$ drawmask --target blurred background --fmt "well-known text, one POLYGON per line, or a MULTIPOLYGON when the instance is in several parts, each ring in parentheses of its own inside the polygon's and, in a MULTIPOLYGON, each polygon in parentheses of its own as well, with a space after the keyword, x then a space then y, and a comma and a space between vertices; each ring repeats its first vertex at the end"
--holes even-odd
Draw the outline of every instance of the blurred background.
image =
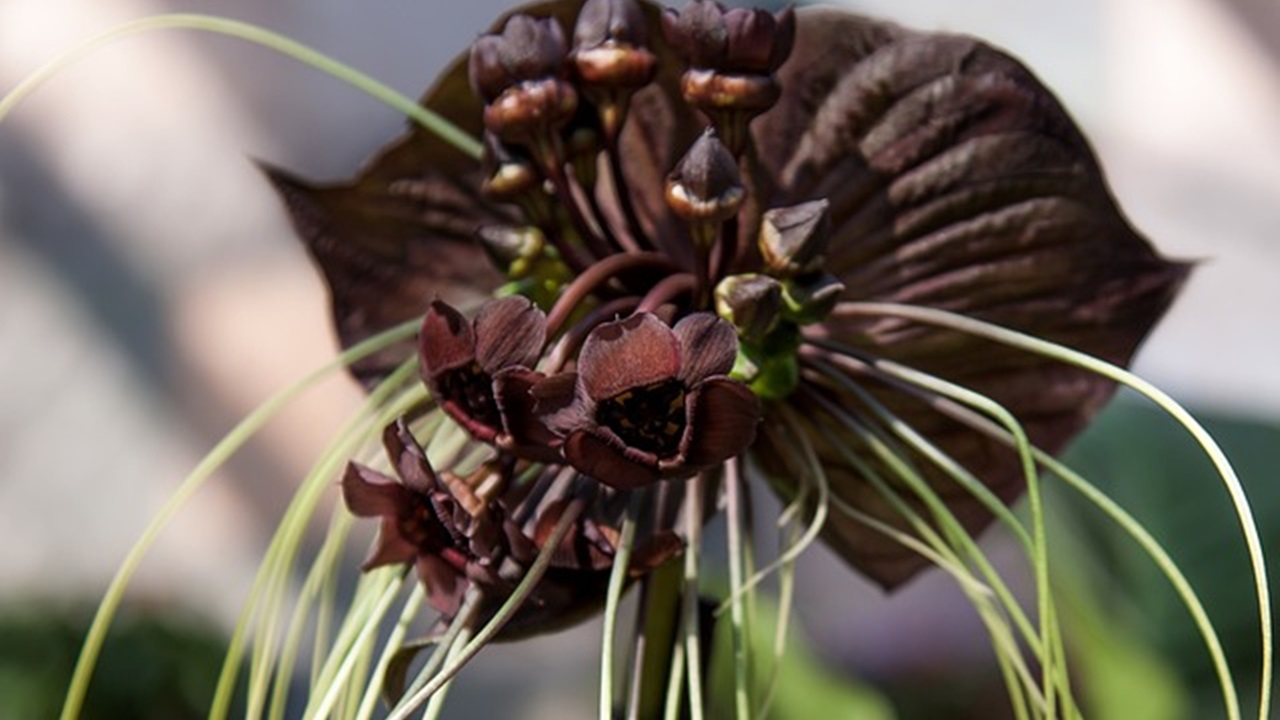
MULTIPOLYGON (((404 126, 400 117, 359 92, 268 51, 225 38, 169 32, 123 39, 64 71, 0 125, 0 718, 42 717, 61 695, 87 613, 148 520, 201 456, 250 408, 334 355, 324 291, 251 159, 262 158, 315 178, 343 178, 404 126)), ((860 0, 847 6, 921 28, 972 32, 1019 55, 1066 103, 1093 141, 1124 209, 1168 256, 1204 260, 1179 302, 1139 355, 1137 370, 1203 415, 1237 462, 1257 505, 1266 543, 1280 550, 1280 420, 1280 241, 1280 4, 1270 0, 860 0)), ((102 665, 165 668, 98 682, 101 716, 135 716, 128 696, 174 697, 151 717, 176 717, 200 702, 273 525, 296 482, 359 400, 354 384, 336 377, 289 408, 177 518, 134 582, 121 632, 102 665)), ((0 93, 76 42, 123 21, 168 11, 213 12, 279 30, 414 96, 507 5, 493 0, 460 3, 324 0, 0 0, 0 93)), ((838 678, 870 681, 856 691, 896 705, 899 718, 999 717, 1004 698, 986 637, 967 603, 935 572, 888 599, 817 550, 802 562, 799 609, 815 662, 838 678), (947 688, 940 705, 920 705, 920 685, 947 688)), ((1064 493, 1057 505, 1070 591, 1067 613, 1096 677, 1083 676, 1100 700, 1101 718, 1217 718, 1206 661, 1171 593, 1125 542, 1064 493)), ((1183 433, 1124 395, 1073 451, 1073 459, 1135 511, 1203 586, 1245 684, 1257 651, 1244 558, 1224 496, 1183 433)), ((598 630, 591 628, 487 654, 456 691, 460 708, 500 681, 514 699, 491 717, 590 717, 598 630), (528 673, 529 659, 553 655, 566 662, 528 673)))

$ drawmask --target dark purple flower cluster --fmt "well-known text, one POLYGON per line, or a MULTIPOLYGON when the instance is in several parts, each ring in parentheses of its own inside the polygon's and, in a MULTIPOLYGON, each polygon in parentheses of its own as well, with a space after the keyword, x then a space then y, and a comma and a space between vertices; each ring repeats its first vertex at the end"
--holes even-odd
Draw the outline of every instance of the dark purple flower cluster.
MULTIPOLYGON (((423 316, 416 350, 430 403, 465 431, 483 460, 465 473, 435 472, 404 422, 389 430, 386 444, 400 482, 353 464, 343 486, 355 514, 382 518, 383 532, 370 564, 414 562, 436 608, 450 617, 467 587, 500 599, 543 547, 549 528, 568 516, 573 524, 521 625, 551 627, 599 598, 626 504, 646 499, 632 572, 642 574, 680 550, 675 529, 691 476, 715 483, 761 471, 784 497, 808 498, 787 437, 804 436, 839 503, 908 533, 914 530, 868 479, 893 473, 870 453, 861 426, 880 422, 872 406, 892 412, 1010 503, 1024 487, 1017 454, 876 372, 879 362, 902 364, 982 393, 1008 408, 1038 446, 1056 452, 1087 423, 1113 389, 1104 379, 954 331, 851 310, 872 303, 909 304, 965 313, 1125 363, 1175 295, 1187 266, 1162 260, 1117 210, 1087 143, 1051 94, 1018 62, 970 37, 920 33, 838 10, 730 10, 706 0, 673 11, 642 0, 553 0, 502 18, 424 97, 423 105, 482 140, 479 156, 423 129, 411 129, 348 182, 318 187, 270 169, 299 232, 329 283, 338 333, 347 347, 395 324, 423 316), (778 433, 786 417, 804 418, 778 433)), ((888 588, 902 583, 926 564, 923 557, 848 517, 831 517, 822 536, 848 562, 888 588)), ((962 524, 976 532, 992 520, 980 501, 923 461, 921 471, 962 524)), ((395 345, 355 365, 355 374, 371 385, 413 354, 395 345)))

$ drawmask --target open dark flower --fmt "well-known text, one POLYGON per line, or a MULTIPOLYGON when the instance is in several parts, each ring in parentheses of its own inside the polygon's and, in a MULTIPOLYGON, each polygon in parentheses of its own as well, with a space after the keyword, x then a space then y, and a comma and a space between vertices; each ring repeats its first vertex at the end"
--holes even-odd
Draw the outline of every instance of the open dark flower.
POLYGON ((717 465, 743 452, 754 441, 759 412, 759 400, 743 385, 726 377, 736 359, 737 339, 728 323, 704 312, 685 317, 672 329, 652 314, 640 313, 623 320, 598 325, 588 336, 580 354, 577 372, 556 376, 532 388, 540 404, 557 409, 547 424, 564 437, 563 454, 575 468, 613 487, 623 489, 642 487, 665 477, 684 477, 717 465))
MULTIPOLYGON (((474 586, 486 593, 487 615, 510 593, 569 505, 559 500, 538 508, 529 533, 510 518, 522 514, 520 493, 486 495, 478 488, 501 471, 483 467, 473 478, 460 478, 448 472, 437 474, 405 423, 398 422, 386 428, 383 442, 401 483, 361 464, 349 463, 341 485, 348 509, 357 516, 382 518, 379 536, 363 568, 412 563, 427 592, 428 601, 440 614, 444 625, 458 612, 468 589, 474 586), (509 510, 505 500, 515 501, 509 510)), ((555 550, 550 570, 514 619, 503 629, 507 639, 554 630, 576 620, 599 604, 613 563, 616 529, 607 528, 599 518, 582 514, 555 550)), ((658 532, 646 540, 631 557, 631 575, 641 576, 679 551, 681 543, 671 532, 658 532)))
POLYGON ((544 314, 524 297, 513 297, 487 303, 472 322, 443 301, 434 301, 426 312, 419 335, 419 357, 422 377, 444 410, 479 441, 496 444, 519 455, 545 458, 551 437, 545 428, 533 418, 528 389, 542 376, 531 369, 540 357, 546 337, 544 314))
MULTIPOLYGON (((902 487, 856 429, 884 426, 880 409, 900 419, 1009 503, 1024 489, 1018 455, 877 372, 887 361, 963 386, 1006 407, 1038 447, 1056 453, 1086 425, 1114 390, 1110 380, 961 332, 913 322, 878 309, 892 303, 940 309, 1003 325, 1124 365, 1173 298, 1189 267, 1162 259, 1118 211, 1087 142, 1049 91, 1019 62, 971 37, 924 33, 837 10, 738 11, 700 0, 666 14, 651 2, 594 2, 578 17, 578 2, 558 0, 526 7, 502 20, 425 95, 423 104, 484 141, 485 160, 415 128, 382 152, 349 184, 316 188, 272 170, 301 235, 329 280, 340 337, 348 345, 399 320, 430 311, 427 334, 448 341, 423 353, 427 378, 446 409, 508 462, 521 457, 500 433, 515 435, 492 384, 511 366, 522 368, 511 406, 534 399, 560 437, 539 446, 559 452, 540 459, 615 488, 647 488, 658 479, 725 467, 762 469, 783 496, 818 502, 803 491, 789 432, 755 432, 756 394, 766 430, 788 425, 812 447, 836 501, 896 530, 916 533, 871 479, 902 487), (545 350, 528 335, 534 310, 526 308, 499 363, 485 344, 487 309, 474 327, 430 304, 437 293, 490 294, 502 279, 547 310, 545 350), (477 236, 485 239, 507 266, 490 271, 477 236), (717 308, 732 325, 710 319, 717 308)), ((832 514, 822 536, 851 565, 891 589, 928 564, 923 555, 847 516, 832 514)), ((946 474, 922 461, 921 474, 963 526, 974 533, 992 521, 990 509, 946 474)), ((356 368, 362 380, 374 381, 407 355, 397 347, 356 368)))

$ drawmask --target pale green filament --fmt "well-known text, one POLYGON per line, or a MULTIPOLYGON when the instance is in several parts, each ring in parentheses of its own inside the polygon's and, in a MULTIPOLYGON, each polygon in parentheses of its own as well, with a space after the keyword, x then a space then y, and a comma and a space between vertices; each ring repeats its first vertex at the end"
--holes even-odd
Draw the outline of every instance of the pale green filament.
POLYGON ((135 34, 157 30, 189 29, 224 35, 266 47, 319 70, 364 92, 397 111, 401 112, 462 152, 476 159, 481 157, 483 147, 476 139, 441 116, 377 80, 326 55, 284 36, 256 25, 221 17, 197 14, 162 14, 127 22, 94 36, 55 58, 30 74, 0 100, 0 122, 28 95, 59 72, 100 47, 118 39, 135 34))
POLYGON ((724 463, 723 479, 725 485, 726 505, 726 520, 730 589, 730 618, 732 630, 732 647, 734 667, 734 709, 737 720, 751 720, 751 674, 750 653, 752 638, 746 611, 743 584, 745 554, 742 530, 745 524, 742 494, 746 492, 737 459, 724 463))
MULTIPOLYGON (((924 455, 971 493, 998 517, 1004 517, 1022 541, 1036 573, 1047 583, 1047 556, 1036 551, 1041 545, 1021 532, 1021 524, 1007 512, 1007 508, 970 474, 912 428, 885 408, 856 383, 823 363, 815 362, 815 366, 844 390, 854 394, 911 447, 924 455)), ((1070 690, 1065 665, 1054 664, 1052 650, 1061 645, 1061 635, 1052 629, 1057 620, 1052 601, 1041 599, 1039 637, 1034 636, 1018 604, 967 533, 955 534, 972 559, 977 563, 994 587, 1033 651, 1042 662, 1045 701, 1055 713, 1054 682, 1066 693, 1070 690), (1060 671, 1054 679, 1055 669, 1060 671)), ((1031 449, 1019 424, 1008 410, 974 392, 967 396, 1000 422, 1016 440, 1022 456, 1029 457, 1031 449)), ((918 483, 909 483, 941 521, 945 519, 947 528, 961 528, 943 502, 923 480, 918 483)), ((824 341, 823 346, 853 355, 857 351, 824 341)), ((1032 503, 1033 524, 1038 513, 1043 528, 1043 508, 1032 503)), ((847 424, 853 424, 839 409, 827 408, 847 424)), ((847 459, 853 457, 848 449, 832 441, 847 459)), ((1038 484, 1038 477, 1033 474, 1025 477, 1027 484, 1038 484)), ((1068 695, 1062 699, 1069 710, 1074 706, 1068 695)))
MULTIPOLYGON (((953 313, 910 306, 874 303, 846 303, 835 312, 846 315, 896 316, 955 329, 1081 367, 1138 391, 1152 400, 1190 433, 1213 463, 1231 498, 1245 541, 1254 573, 1254 588, 1257 596, 1262 646, 1261 683, 1258 718, 1265 720, 1269 711, 1273 670, 1273 636, 1269 586, 1266 582, 1265 560, 1247 497, 1237 476, 1224 454, 1208 433, 1188 412, 1162 391, 1124 369, 1055 343, 953 313)), ((1119 506, 1049 455, 1036 451, 1036 460, 1084 494, 1110 516, 1146 550, 1173 584, 1191 613, 1207 645, 1219 678, 1229 718, 1239 718, 1241 712, 1234 684, 1215 632, 1197 597, 1173 562, 1155 540, 1119 506)), ((910 383, 939 392, 950 384, 900 366, 890 366, 899 377, 910 378, 910 383)), ((1003 432, 991 427, 995 437, 1003 432)), ((986 421, 974 418, 975 425, 986 421)))
MULTIPOLYGON (((941 565, 958 578, 964 578, 960 583, 989 630, 1008 683, 1015 678, 1021 681, 1038 708, 1044 708, 1044 695, 1035 685, 1004 618, 991 603, 991 590, 974 579, 957 555, 953 543, 976 563, 996 589, 996 595, 1003 602, 1005 610, 1017 621, 1031 650, 1043 664, 1046 660, 1037 637, 1031 630, 1020 608, 972 538, 928 484, 905 460, 900 452, 889 447, 881 437, 835 407, 824 404, 824 409, 842 424, 857 433, 861 440, 932 510, 936 521, 952 540, 945 540, 909 506, 873 468, 842 444, 835 442, 836 436, 824 425, 814 429, 829 437, 844 459, 868 480, 935 550, 945 560, 941 565)), ((1022 691, 1015 684, 1009 687, 1016 708, 1022 691)))
POLYGON ((611 720, 613 713, 614 658, 615 654, 613 641, 617 622, 617 613, 627 578, 637 526, 644 503, 644 493, 636 492, 632 496, 622 525, 607 589, 602 636, 600 693, 599 704, 600 720, 611 720))
POLYGON ((410 713, 442 688, 486 645, 495 637, 520 608, 539 583, 548 568, 559 546, 578 519, 582 510, 582 501, 573 501, 567 507, 546 539, 546 543, 511 594, 498 609, 488 623, 454 655, 450 655, 443 668, 423 687, 411 696, 389 715, 388 720, 404 720, 410 713))
POLYGON ((152 520, 120 566, 98 608, 78 660, 61 714, 62 720, 71 720, 78 717, 103 642, 128 585, 141 562, 162 531, 196 491, 233 455, 272 418, 292 401, 324 379, 348 365, 413 335, 417 323, 411 321, 356 345, 294 385, 278 392, 249 414, 218 443, 192 471, 152 520))
POLYGON ((699 572, 701 535, 703 522, 703 500, 707 483, 705 475, 701 473, 690 480, 685 505, 687 545, 684 558, 684 581, 682 589, 682 626, 684 664, 686 668, 688 697, 691 720, 702 720, 704 708, 699 622, 699 572))

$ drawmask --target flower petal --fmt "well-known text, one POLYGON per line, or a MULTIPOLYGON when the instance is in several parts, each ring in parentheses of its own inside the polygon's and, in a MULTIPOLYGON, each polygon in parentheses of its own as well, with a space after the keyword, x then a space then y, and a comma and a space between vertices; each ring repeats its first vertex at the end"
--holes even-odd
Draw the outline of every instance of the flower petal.
POLYGON ((417 556, 418 548, 400 532, 397 521, 391 518, 384 518, 380 526, 377 537, 369 555, 361 566, 362 571, 367 571, 382 566, 407 563, 417 556))
POLYGON ((431 384, 438 375, 446 371, 470 365, 476 358, 476 341, 471 322, 455 309, 442 301, 436 300, 429 305, 421 326, 418 339, 419 353, 424 380, 431 384))
MULTIPOLYGON (((611 568, 613 560, 613 549, 592 541, 583 530, 589 519, 581 515, 561 541, 560 545, 553 552, 551 567, 579 570, 597 571, 611 568)), ((548 504, 538 515, 533 534, 533 541, 539 549, 543 548, 568 506, 569 500, 561 499, 548 504)))
POLYGON ((689 421, 681 452, 685 467, 704 468, 716 465, 745 451, 754 441, 761 411, 759 399, 744 384, 718 376, 705 381, 689 399, 689 421))
POLYGON ((549 429, 544 418, 537 411, 538 400, 533 396, 533 388, 544 379, 542 373, 517 367, 502 370, 494 379, 495 400, 501 414, 504 430, 513 445, 510 450, 523 458, 544 462, 557 462, 561 459, 556 448, 559 444, 559 437, 549 429))
POLYGON ((425 453, 408 427, 405 418, 401 418, 384 429, 383 442, 388 456, 405 486, 416 492, 423 494, 439 489, 440 483, 425 453))
POLYGON ((447 561, 434 555, 421 555, 416 563, 417 573, 427 592, 427 602, 445 618, 452 618, 458 611, 469 584, 447 561))
POLYGON ((638 577, 648 573, 683 552, 685 545, 684 541, 672 531, 661 531, 650 537, 646 543, 637 547, 632 555, 629 573, 630 577, 638 577))
POLYGON ((475 321, 475 358, 482 368, 491 375, 509 366, 520 366, 531 368, 536 365, 546 339, 546 323, 545 314, 525 297, 513 296, 488 303, 479 311, 475 321))
POLYGON ((359 517, 397 517, 405 511, 411 511, 414 504, 410 491, 401 484, 377 471, 357 463, 351 462, 347 465, 342 481, 342 489, 344 500, 351 513, 359 517))
POLYGON ((535 402, 535 412, 554 434, 564 436, 577 429, 584 427, 593 421, 590 399, 578 393, 578 373, 568 372, 549 376, 537 382, 529 391, 535 402))
POLYGON ((630 388, 642 387, 678 377, 680 370, 680 345, 671 329, 653 314, 639 313, 622 320, 602 324, 596 327, 585 340, 578 359, 578 373, 582 388, 591 399, 599 401, 610 398, 630 388))
POLYGON ((656 468, 640 464, 629 459, 621 451, 586 431, 578 431, 568 436, 561 451, 574 468, 604 484, 617 489, 626 490, 651 485, 659 480, 659 474, 656 468))
POLYGON ((700 312, 689 315, 679 321, 672 330, 680 345, 681 357, 680 379, 690 388, 709 376, 726 374, 733 368, 738 348, 737 335, 732 325, 713 314, 700 312))

